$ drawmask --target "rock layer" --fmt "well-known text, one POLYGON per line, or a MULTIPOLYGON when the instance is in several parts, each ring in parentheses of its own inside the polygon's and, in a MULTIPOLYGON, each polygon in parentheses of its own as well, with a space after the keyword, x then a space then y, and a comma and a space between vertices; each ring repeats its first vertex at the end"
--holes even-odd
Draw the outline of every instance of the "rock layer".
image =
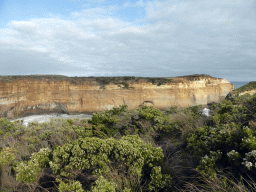
POLYGON ((224 79, 207 76, 189 76, 169 78, 162 78, 174 80, 162 85, 153 84, 143 78, 133 81, 129 81, 117 83, 110 83, 104 86, 101 85, 92 78, 86 77, 78 78, 74 83, 72 77, 53 78, 54 76, 47 76, 43 78, 29 78, 29 76, 12 76, 11 80, 2 76, 0 79, 0 117, 5 117, 11 119, 25 116, 33 114, 56 113, 68 113, 72 114, 83 113, 91 113, 106 110, 124 104, 128 105, 128 109, 134 109, 142 105, 149 106, 153 106, 157 108, 162 109, 175 105, 182 107, 213 103, 222 101, 228 93, 234 89, 234 85, 224 79))

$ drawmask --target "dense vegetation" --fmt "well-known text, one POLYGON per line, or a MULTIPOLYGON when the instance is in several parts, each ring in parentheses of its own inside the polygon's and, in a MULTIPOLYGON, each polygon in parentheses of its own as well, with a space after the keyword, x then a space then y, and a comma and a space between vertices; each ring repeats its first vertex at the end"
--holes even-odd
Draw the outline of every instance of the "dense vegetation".
POLYGON ((199 111, 204 106, 197 106, 181 109, 174 106, 165 110, 161 110, 151 107, 142 107, 132 111, 127 110, 127 106, 123 105, 118 108, 94 114, 90 120, 67 120, 53 119, 48 123, 39 124, 35 122, 29 124, 27 128, 23 127, 19 121, 11 122, 4 118, 0 119, 0 139, 1 191, 58 191, 62 192, 71 191, 91 191, 95 192, 132 191, 255 191, 256 167, 256 94, 251 96, 247 94, 240 97, 236 96, 217 104, 211 107, 211 117, 202 116, 199 111))

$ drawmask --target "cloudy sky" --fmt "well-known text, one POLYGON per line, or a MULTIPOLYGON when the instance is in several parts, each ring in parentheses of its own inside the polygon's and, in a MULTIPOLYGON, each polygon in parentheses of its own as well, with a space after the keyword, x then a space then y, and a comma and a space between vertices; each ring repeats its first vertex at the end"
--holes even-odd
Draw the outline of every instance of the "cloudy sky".
POLYGON ((56 74, 70 76, 131 76, 154 77, 170 77, 197 74, 206 74, 216 77, 225 78, 230 81, 256 81, 256 0, 124 0, 4 0, 0 0, 0 75, 56 74))

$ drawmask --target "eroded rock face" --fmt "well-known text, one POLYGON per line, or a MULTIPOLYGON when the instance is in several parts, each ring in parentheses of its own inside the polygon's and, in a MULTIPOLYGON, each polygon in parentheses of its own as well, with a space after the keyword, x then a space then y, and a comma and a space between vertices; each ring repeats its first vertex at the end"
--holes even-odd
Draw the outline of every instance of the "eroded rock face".
POLYGON ((68 76, 63 79, 42 78, 44 79, 28 78, 24 76, 8 82, 2 78, 0 80, 0 117, 5 117, 11 119, 17 117, 21 117, 33 114, 54 113, 68 113, 72 114, 81 113, 92 113, 98 111, 103 111, 124 104, 128 105, 128 109, 135 109, 140 106, 153 106, 157 108, 166 108, 175 105, 182 107, 219 102, 223 100, 229 92, 233 91, 234 85, 224 79, 209 77, 200 77, 191 80, 187 77, 179 77, 171 78, 175 81, 158 86, 149 82, 144 79, 141 79, 135 82, 131 82, 127 81, 128 86, 122 82, 125 86, 111 83, 103 87, 93 80, 84 78, 83 82, 73 83, 67 80, 68 76))

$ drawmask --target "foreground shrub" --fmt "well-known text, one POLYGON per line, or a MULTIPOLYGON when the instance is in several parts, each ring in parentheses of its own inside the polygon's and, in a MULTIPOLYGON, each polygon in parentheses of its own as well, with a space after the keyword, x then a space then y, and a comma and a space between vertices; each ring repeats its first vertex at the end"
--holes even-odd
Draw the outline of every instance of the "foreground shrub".
POLYGON ((16 154, 14 153, 17 151, 12 148, 6 147, 8 148, 4 148, 0 153, 0 166, 3 166, 11 164, 16 158, 16 154))
POLYGON ((215 177, 216 171, 224 169, 231 171, 234 175, 239 174, 245 174, 254 175, 254 172, 248 170, 255 170, 254 166, 256 158, 255 152, 256 148, 256 132, 248 127, 241 127, 233 123, 234 124, 226 124, 216 128, 212 127, 206 127, 198 128, 195 132, 190 134, 187 138, 187 150, 193 150, 193 153, 199 157, 201 157, 200 166, 196 169, 209 176, 215 177), (247 168, 247 171, 244 169, 247 168))
POLYGON ((158 109, 155 108, 151 106, 149 107, 138 108, 137 111, 139 112, 139 116, 148 120, 156 118, 158 116, 162 117, 164 114, 163 112, 158 109))
MULTIPOLYGON (((126 182, 126 181, 136 177, 140 179, 145 184, 145 188, 151 191, 162 189, 170 185, 170 176, 162 174, 160 166, 164 156, 161 148, 156 148, 149 144, 144 143, 137 135, 122 137, 119 141, 112 138, 103 140, 98 138, 80 138, 74 142, 62 146, 57 146, 52 152, 48 149, 41 149, 40 152, 33 154, 29 162, 23 162, 16 166, 17 175, 16 175, 18 180, 28 183, 36 182, 42 169, 50 167, 60 183, 59 187, 65 188, 64 187, 70 188, 75 184, 63 184, 69 181, 75 181, 76 176, 75 172, 81 170, 95 177, 100 177, 92 191, 100 191, 100 188, 105 187, 112 190, 114 186, 119 191, 126 190, 133 188, 132 183, 126 182), (123 177, 121 183, 113 184, 119 177, 123 177), (98 185, 99 189, 96 189, 98 185)), ((79 187, 76 181, 76 186, 79 187)), ((89 186, 82 186, 85 188, 89 186)))

